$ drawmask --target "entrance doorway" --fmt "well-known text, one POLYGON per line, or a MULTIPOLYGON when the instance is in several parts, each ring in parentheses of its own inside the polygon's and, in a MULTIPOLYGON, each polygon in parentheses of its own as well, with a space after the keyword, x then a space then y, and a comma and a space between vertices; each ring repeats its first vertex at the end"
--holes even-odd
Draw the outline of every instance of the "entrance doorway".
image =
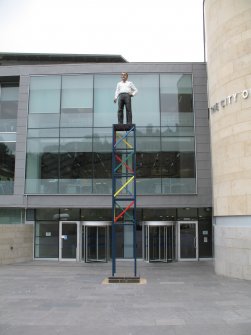
POLYGON ((175 227, 174 222, 162 221, 151 221, 143 223, 143 239, 144 243, 143 247, 144 255, 144 260, 151 262, 169 262, 175 260, 175 227))
POLYGON ((67 261, 78 261, 79 259, 79 222, 77 221, 60 221, 59 228, 59 260, 62 261, 62 260, 67 261))
POLYGON ((84 222, 82 226, 82 260, 86 262, 107 262, 109 259, 109 227, 111 226, 111 222, 84 222))
POLYGON ((187 261, 191 261, 198 260, 198 222, 196 221, 179 221, 178 224, 178 260, 187 261))

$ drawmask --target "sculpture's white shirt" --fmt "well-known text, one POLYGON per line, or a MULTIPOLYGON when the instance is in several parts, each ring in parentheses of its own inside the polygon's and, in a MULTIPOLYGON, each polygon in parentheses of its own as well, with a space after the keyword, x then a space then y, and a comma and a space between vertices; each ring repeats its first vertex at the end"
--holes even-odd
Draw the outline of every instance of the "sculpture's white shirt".
POLYGON ((119 94, 124 93, 128 93, 133 96, 139 91, 137 89, 132 82, 128 81, 124 82, 122 81, 118 83, 117 86, 115 93, 115 99, 117 99, 119 95, 119 94))

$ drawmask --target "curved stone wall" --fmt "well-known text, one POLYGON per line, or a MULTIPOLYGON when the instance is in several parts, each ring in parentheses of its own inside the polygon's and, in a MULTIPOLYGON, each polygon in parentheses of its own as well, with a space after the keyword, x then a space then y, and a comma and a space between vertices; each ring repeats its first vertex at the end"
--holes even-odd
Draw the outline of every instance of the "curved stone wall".
POLYGON ((206 46, 208 69, 208 84, 210 119, 213 184, 213 194, 214 214, 216 226, 215 233, 215 266, 216 272, 236 277, 251 279, 251 236, 248 232, 251 228, 251 69, 251 0, 204 0, 206 46), (243 255, 233 242, 231 246, 231 255, 235 250, 240 260, 240 265, 246 258, 246 265, 249 269, 236 271, 232 268, 231 272, 222 270, 228 268, 229 256, 229 244, 226 248, 226 230, 235 228, 240 231, 243 220, 245 221, 245 228, 250 239, 246 244, 248 248, 243 255), (224 227, 220 222, 224 216, 224 227), (217 252, 221 244, 221 253, 217 252), (221 266, 217 263, 220 258, 221 266), (239 219, 234 220, 235 216, 239 219))

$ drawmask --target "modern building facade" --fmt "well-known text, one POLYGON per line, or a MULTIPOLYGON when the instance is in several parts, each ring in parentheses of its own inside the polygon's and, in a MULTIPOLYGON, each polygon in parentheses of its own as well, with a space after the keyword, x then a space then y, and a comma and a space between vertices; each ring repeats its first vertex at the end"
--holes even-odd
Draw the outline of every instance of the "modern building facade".
POLYGON ((212 163, 213 201, 213 210, 215 233, 215 270, 219 274, 251 280, 251 149, 251 26, 251 2, 247 0, 236 1, 232 0, 204 0, 206 46, 207 54, 208 86, 210 117, 212 163))
MULTIPOLYGON (((136 168, 137 182, 137 257, 152 262, 159 261, 164 262, 212 258, 212 213, 210 143, 208 112, 206 63, 129 63, 119 56, 29 55, 2 54, 0 67, 1 103, 0 116, 1 120, 0 139, 1 145, 0 180, 0 261, 6 263, 33 259, 72 260, 82 262, 109 261, 110 257, 112 209, 112 168, 111 164, 112 148, 112 125, 117 123, 117 107, 113 101, 115 88, 122 71, 126 71, 140 92, 133 100, 133 121, 137 128, 137 164, 136 168)), ((132 259, 132 232, 129 227, 119 226, 117 233, 116 255, 119 259, 132 259)))

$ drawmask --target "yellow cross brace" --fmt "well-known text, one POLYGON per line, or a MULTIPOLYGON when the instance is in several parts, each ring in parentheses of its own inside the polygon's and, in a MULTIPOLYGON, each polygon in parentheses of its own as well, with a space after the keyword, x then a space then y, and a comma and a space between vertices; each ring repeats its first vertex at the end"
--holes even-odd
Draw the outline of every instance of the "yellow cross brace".
POLYGON ((129 184, 134 178, 134 176, 132 176, 118 191, 114 194, 114 198, 115 197, 129 184))
POLYGON ((129 148, 132 148, 132 145, 131 145, 124 139, 118 134, 117 135, 121 140, 122 139, 122 140, 129 148))

